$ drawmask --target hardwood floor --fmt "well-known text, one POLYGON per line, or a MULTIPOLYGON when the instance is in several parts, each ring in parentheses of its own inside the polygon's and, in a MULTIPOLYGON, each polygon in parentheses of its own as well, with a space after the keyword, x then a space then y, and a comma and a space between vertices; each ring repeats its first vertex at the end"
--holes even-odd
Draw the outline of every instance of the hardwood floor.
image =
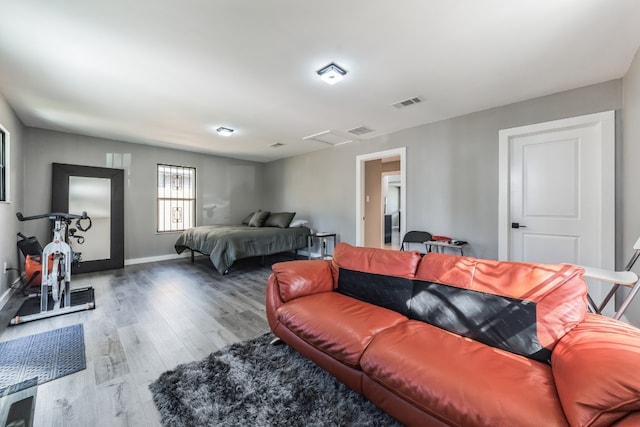
POLYGON ((91 286, 95 287, 96 309, 27 323, 10 327, 6 326, 19 307, 23 299, 16 294, 0 313, 0 342, 79 323, 84 324, 87 369, 38 386, 34 421, 36 426, 160 426, 159 416, 147 386, 162 373, 181 363, 202 359, 213 352, 235 342, 256 337, 269 331, 264 310, 265 287, 271 263, 287 259, 267 257, 265 266, 261 266, 258 259, 243 260, 235 264, 228 276, 222 276, 215 271, 206 257, 197 257, 194 265, 187 259, 129 266, 119 270, 73 276, 72 288, 91 286))

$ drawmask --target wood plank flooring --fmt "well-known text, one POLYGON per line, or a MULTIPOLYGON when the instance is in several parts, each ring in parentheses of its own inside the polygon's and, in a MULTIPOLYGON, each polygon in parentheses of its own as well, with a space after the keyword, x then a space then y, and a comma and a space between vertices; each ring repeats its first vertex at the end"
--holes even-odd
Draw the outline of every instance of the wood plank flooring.
POLYGON ((258 259, 240 260, 225 277, 215 271, 206 257, 197 257, 194 265, 187 259, 129 266, 123 269, 73 276, 72 288, 91 286, 95 287, 96 309, 27 323, 10 327, 6 326, 23 301, 17 292, 0 313, 0 342, 79 323, 84 324, 87 369, 38 386, 34 421, 36 426, 160 426, 159 416, 147 386, 162 373, 182 363, 203 359, 211 353, 232 343, 256 337, 269 331, 264 310, 265 289, 272 262, 288 260, 280 257, 267 257, 263 267, 258 259))

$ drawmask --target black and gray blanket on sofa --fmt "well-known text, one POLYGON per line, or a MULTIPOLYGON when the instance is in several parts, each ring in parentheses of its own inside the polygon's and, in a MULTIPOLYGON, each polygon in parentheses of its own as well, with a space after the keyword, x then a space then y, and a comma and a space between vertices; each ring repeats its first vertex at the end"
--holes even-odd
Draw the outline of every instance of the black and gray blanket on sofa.
POLYGON ((310 229, 302 225, 296 227, 300 222, 292 222, 295 212, 280 212, 258 211, 247 216, 240 225, 215 225, 199 226, 185 230, 179 237, 174 246, 177 253, 181 253, 186 249, 207 255, 218 272, 225 275, 236 260, 258 256, 263 256, 298 250, 307 246, 310 229))

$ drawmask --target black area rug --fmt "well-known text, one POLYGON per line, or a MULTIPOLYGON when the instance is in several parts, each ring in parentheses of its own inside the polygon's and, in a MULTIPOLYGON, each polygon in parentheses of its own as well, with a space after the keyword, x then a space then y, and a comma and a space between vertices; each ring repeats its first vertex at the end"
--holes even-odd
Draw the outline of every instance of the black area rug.
POLYGON ((40 384, 68 375, 86 368, 85 350, 83 328, 81 324, 71 326, 8 341, 0 342, 0 396, 6 388, 31 378, 37 377, 40 384))
POLYGON ((267 334, 255 339, 233 345, 212 354, 204 360, 181 365, 174 370, 166 372, 149 386, 155 403, 161 414, 162 423, 167 426, 396 426, 400 424, 357 393, 348 388, 329 374, 284 344, 269 345, 273 335, 267 334))

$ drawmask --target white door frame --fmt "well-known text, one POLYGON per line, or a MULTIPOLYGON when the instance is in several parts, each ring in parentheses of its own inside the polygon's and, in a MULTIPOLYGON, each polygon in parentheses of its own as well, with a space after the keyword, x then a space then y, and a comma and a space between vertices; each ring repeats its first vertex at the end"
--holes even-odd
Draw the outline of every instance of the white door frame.
POLYGON ((400 218, 400 235, 403 236, 406 225, 406 146, 400 148, 360 155, 356 156, 356 245, 360 246, 364 245, 364 198, 365 192, 364 188, 365 180, 364 178, 366 161, 399 156, 400 158, 400 179, 401 183, 400 218))
POLYGON ((499 132, 499 194, 498 237, 499 241, 498 260, 508 260, 510 251, 511 220, 510 215, 511 204, 510 173, 511 142, 514 138, 558 129, 593 126, 597 126, 600 131, 602 144, 600 153, 602 177, 599 189, 595 189, 600 201, 598 240, 600 249, 599 260, 601 265, 591 266, 606 269, 615 269, 615 111, 604 112, 501 130, 499 132))

